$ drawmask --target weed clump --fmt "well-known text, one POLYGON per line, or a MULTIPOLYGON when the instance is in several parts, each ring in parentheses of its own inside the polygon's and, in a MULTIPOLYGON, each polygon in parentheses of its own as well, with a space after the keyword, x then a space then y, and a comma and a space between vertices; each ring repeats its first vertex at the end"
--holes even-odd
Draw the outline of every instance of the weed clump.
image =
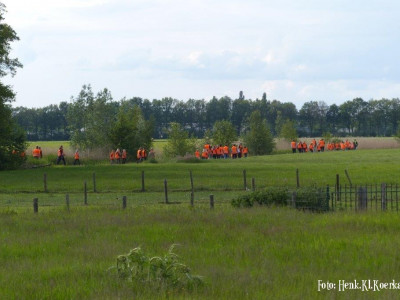
POLYGON ((167 253, 163 256, 158 256, 150 257, 144 253, 141 247, 134 248, 127 254, 117 256, 117 265, 110 268, 116 268, 119 277, 140 286, 145 285, 152 289, 156 289, 160 291, 191 291, 195 288, 203 284, 203 280, 201 276, 196 275, 192 275, 189 267, 179 261, 178 255, 173 252, 176 245, 174 244, 169 249, 167 253))

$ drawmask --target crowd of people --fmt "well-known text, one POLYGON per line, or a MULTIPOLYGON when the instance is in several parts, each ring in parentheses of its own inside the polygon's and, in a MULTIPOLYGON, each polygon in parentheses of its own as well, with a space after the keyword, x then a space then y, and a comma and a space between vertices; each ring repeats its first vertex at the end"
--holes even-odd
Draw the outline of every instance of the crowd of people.
POLYGON ((248 147, 244 146, 240 143, 239 145, 234 144, 230 147, 227 145, 224 146, 220 145, 211 146, 210 144, 205 144, 201 153, 198 149, 195 152, 195 157, 198 159, 226 159, 230 158, 235 159, 244 157, 244 158, 248 157, 249 153, 248 147))
POLYGON ((291 148, 293 153, 316 152, 324 152, 326 148, 326 150, 330 151, 339 150, 343 151, 346 150, 356 150, 358 146, 357 140, 350 142, 349 140, 343 141, 338 141, 326 143, 324 139, 321 139, 317 142, 314 138, 308 146, 305 141, 301 142, 301 141, 297 142, 293 139, 291 143, 291 148))

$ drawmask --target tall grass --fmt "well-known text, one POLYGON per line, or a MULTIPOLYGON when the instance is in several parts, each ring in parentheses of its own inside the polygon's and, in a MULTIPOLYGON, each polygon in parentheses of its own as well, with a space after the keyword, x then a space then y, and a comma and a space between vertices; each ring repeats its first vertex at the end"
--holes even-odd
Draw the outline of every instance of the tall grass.
POLYGON ((0 212, 1 239, 0 248, 0 299, 75 299, 79 298, 106 299, 134 298, 139 299, 171 298, 232 299, 294 299, 337 298, 398 298, 398 291, 383 291, 374 293, 326 291, 317 292, 317 279, 333 281, 361 279, 398 280, 398 271, 400 267, 400 255, 397 250, 400 245, 400 217, 396 214, 369 213, 365 214, 344 213, 326 214, 312 214, 282 208, 235 209, 227 205, 213 211, 206 209, 191 209, 175 206, 138 207, 124 211, 117 209, 104 210, 95 208, 75 209, 70 212, 51 211, 40 214, 0 212), (180 243, 179 254, 195 273, 204 275, 205 287, 192 292, 186 291, 164 293, 147 286, 139 287, 117 278, 114 273, 106 270, 114 263, 117 255, 137 246, 142 246, 151 255, 156 255, 168 248, 171 243, 180 243))

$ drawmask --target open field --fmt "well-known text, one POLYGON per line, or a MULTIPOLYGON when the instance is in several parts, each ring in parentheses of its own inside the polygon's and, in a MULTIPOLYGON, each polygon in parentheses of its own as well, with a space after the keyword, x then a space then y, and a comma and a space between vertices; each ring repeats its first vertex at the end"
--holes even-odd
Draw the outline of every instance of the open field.
POLYGON ((355 290, 340 291, 336 290, 317 292, 317 280, 334 282, 372 279, 384 282, 399 281, 400 256, 397 250, 400 246, 400 217, 396 214, 347 214, 343 213, 327 214, 311 214, 283 208, 235 209, 228 206, 217 208, 213 211, 206 209, 193 209, 171 205, 167 206, 140 207, 123 211, 119 209, 106 210, 94 208, 74 209, 70 212, 55 210, 35 215, 31 213, 4 211, 0 214, 1 237, 0 250, 0 299, 158 299, 162 298, 231 299, 314 299, 322 298, 365 299, 398 299, 398 290, 388 290, 363 292, 355 290), (178 243, 177 252, 193 273, 204 276, 205 286, 191 294, 185 292, 168 294, 146 287, 135 290, 131 284, 119 279, 106 269, 115 264, 117 255, 122 254, 139 245, 151 255, 161 255, 173 243, 178 243))
POLYGON ((116 165, 55 166, 44 168, 0 172, 0 299, 127 299, 181 298, 210 299, 254 299, 375 298, 398 299, 398 290, 384 290, 377 292, 346 291, 341 293, 337 290, 317 292, 318 279, 327 281, 376 279, 384 282, 399 281, 400 261, 398 251, 400 244, 400 214, 389 212, 348 213, 342 212, 320 214, 306 213, 289 208, 259 207, 248 209, 234 209, 229 203, 232 198, 245 193, 243 186, 243 169, 247 170, 247 186, 255 177, 257 190, 269 186, 296 186, 296 169, 299 168, 301 186, 335 184, 335 174, 340 174, 342 184, 347 182, 343 170, 347 169, 354 184, 399 183, 400 171, 398 163, 399 153, 396 149, 297 154, 285 154, 234 160, 215 160, 199 163, 151 163, 116 165), (115 263, 117 255, 125 253, 138 245, 151 255, 162 255, 173 242, 181 245, 175 250, 194 273, 204 276, 205 286, 193 292, 167 293, 146 287, 138 289, 106 270, 115 263), (189 169, 193 174, 195 193, 195 207, 189 206, 190 192, 189 169), (164 179, 168 180, 169 200, 182 203, 174 205, 160 204, 164 199, 164 179), (88 183, 88 206, 83 205, 83 181, 88 183), (33 214, 32 201, 34 197, 39 198, 39 214, 33 214), (216 203, 214 211, 209 209, 208 201, 210 193, 214 195, 216 203), (128 196, 128 206, 126 210, 121 209, 121 196, 128 196), (65 209, 65 196, 68 192, 70 199, 71 212, 65 209), (145 192, 141 192, 141 171, 145 172, 145 192), (46 172, 48 192, 44 192, 43 176, 46 172), (95 172, 97 192, 93 192, 92 176, 95 172))
MULTIPOLYGON (((359 143, 359 149, 388 149, 399 148, 399 143, 392 137, 355 137, 359 143)), ((71 148, 69 141, 48 141, 44 142, 40 141, 38 142, 30 142, 27 152, 28 154, 32 154, 32 149, 37 145, 41 146, 41 147, 45 156, 51 154, 55 156, 60 145, 63 145, 66 153, 68 157, 72 157, 75 150, 71 148)), ((154 140, 153 147, 157 157, 158 156, 162 155, 162 150, 164 145, 166 144, 167 140, 154 140)), ((281 139, 276 139, 276 149, 279 151, 290 150, 290 143, 285 141, 281 139)), ((302 138, 299 140, 304 141, 308 144, 312 141, 312 138, 302 138)), ((343 138, 343 140, 349 139, 351 142, 354 138, 352 137, 343 138)), ((96 157, 100 158, 102 154, 96 153, 96 157)), ((106 160, 108 155, 103 155, 106 160)), ((86 153, 82 153, 83 157, 85 157, 86 153)))

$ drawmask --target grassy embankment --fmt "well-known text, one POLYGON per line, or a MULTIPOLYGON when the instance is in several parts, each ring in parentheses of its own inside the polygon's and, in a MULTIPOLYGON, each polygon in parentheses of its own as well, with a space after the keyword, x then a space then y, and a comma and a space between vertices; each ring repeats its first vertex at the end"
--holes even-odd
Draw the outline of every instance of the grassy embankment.
POLYGON ((129 283, 120 281, 106 269, 115 263, 116 256, 140 245, 151 255, 160 255, 174 242, 182 245, 176 250, 194 273, 205 276, 206 286, 190 295, 182 293, 171 296, 216 299, 314 298, 318 297, 371 298, 397 298, 398 291, 369 292, 349 291, 342 293, 335 291, 317 293, 317 279, 333 281, 346 280, 378 279, 384 281, 399 280, 400 261, 397 249, 400 245, 399 229, 400 217, 394 213, 368 213, 364 214, 344 213, 314 214, 301 212, 287 208, 269 208, 235 209, 228 204, 229 199, 243 192, 242 170, 246 168, 248 179, 255 176, 257 188, 280 185, 295 186, 295 169, 300 168, 301 185, 316 185, 334 184, 336 172, 345 180, 344 169, 348 170, 354 184, 387 182, 396 183, 400 173, 397 150, 362 151, 304 154, 289 154, 224 161, 212 161, 194 164, 176 163, 81 166, 55 166, 49 168, 0 172, 0 266, 0 298, 42 298, 49 299, 78 298, 161 298, 167 295, 148 288, 134 290, 129 283), (89 192, 89 206, 83 206, 83 181, 87 179, 90 192, 92 172, 96 172, 98 193, 89 192), (171 201, 186 202, 179 205, 162 205, 164 177, 168 179, 171 201), (189 209, 189 170, 193 171, 196 204, 194 209, 189 209), (211 212, 207 207, 207 200, 210 193, 216 196, 216 208, 211 212), (32 213, 32 197, 39 197, 40 206, 38 216, 32 213), (71 213, 64 209, 64 198, 67 192, 71 197, 71 213), (141 194, 141 170, 145 172, 147 192, 141 194), (122 195, 128 195, 128 209, 122 212, 120 200, 122 195), (43 172, 48 176, 48 193, 43 192, 43 172))

